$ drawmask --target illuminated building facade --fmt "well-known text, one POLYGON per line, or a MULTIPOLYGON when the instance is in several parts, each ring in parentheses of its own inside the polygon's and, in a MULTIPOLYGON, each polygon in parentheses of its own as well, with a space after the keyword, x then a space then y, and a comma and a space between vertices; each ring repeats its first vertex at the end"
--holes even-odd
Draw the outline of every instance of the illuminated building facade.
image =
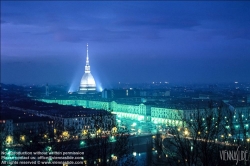
POLYGON ((85 130, 91 133, 92 134, 96 133, 96 126, 98 126, 100 130, 100 132, 107 132, 115 125, 116 121, 116 115, 102 109, 100 110, 93 109, 80 107, 68 106, 59 106, 55 107, 51 106, 52 109, 44 110, 40 111, 36 111, 33 113, 38 112, 39 115, 44 117, 48 117, 54 120, 55 126, 55 130, 56 132, 60 132, 64 131, 69 133, 65 134, 65 135, 69 135, 73 136, 77 138, 81 137, 83 131, 85 130))
MULTIPOLYGON (((66 105, 75 105, 93 109, 105 110, 109 111, 113 114, 120 118, 124 118, 137 121, 151 122, 159 126, 163 125, 164 126, 175 126, 182 127, 186 125, 183 119, 190 121, 195 120, 195 118, 199 112, 201 115, 205 113, 206 108, 200 108, 198 112, 196 107, 184 105, 184 108, 174 104, 172 105, 167 105, 151 104, 146 102, 142 102, 136 101, 132 102, 127 100, 115 100, 117 101, 112 100, 106 101, 108 100, 88 100, 90 99, 81 100, 77 99, 77 100, 73 99, 69 100, 65 99, 58 99, 54 100, 48 99, 40 99, 40 101, 51 103, 56 103, 66 105)), ((237 116, 237 112, 241 112, 244 128, 246 130, 246 135, 249 135, 250 106, 246 107, 237 106, 236 108, 233 108, 234 114, 235 112, 233 124, 236 131, 242 130, 241 129, 239 122, 240 117, 237 116)), ((215 106, 211 111, 217 112, 217 108, 215 106)), ((223 110, 223 117, 227 118, 225 113, 223 110)), ((91 125, 88 124, 83 126, 89 126, 91 129, 91 125)))
POLYGON ((116 115, 120 117, 127 118, 142 121, 151 121, 151 106, 143 104, 144 103, 136 103, 138 104, 132 103, 125 103, 114 101, 112 101, 111 104, 111 108, 113 112, 113 113, 118 114, 116 115))
POLYGON ((80 94, 95 93, 96 91, 96 84, 94 78, 91 73, 89 62, 88 49, 88 43, 87 45, 87 55, 86 59, 85 72, 81 79, 80 85, 78 93, 80 94))
POLYGON ((159 107, 153 106, 155 107, 151 107, 151 120, 153 123, 166 124, 168 126, 183 126, 181 118, 185 115, 183 115, 184 112, 187 113, 187 110, 175 109, 164 107, 159 107))
POLYGON ((131 119, 148 122, 152 122, 158 124, 180 125, 182 125, 180 117, 184 113, 190 113, 187 111, 174 109, 162 107, 153 106, 143 103, 123 102, 113 101, 89 100, 59 99, 41 99, 39 100, 48 103, 57 103, 63 105, 74 105, 81 106, 86 108, 99 109, 110 111, 115 114, 119 117, 131 119))

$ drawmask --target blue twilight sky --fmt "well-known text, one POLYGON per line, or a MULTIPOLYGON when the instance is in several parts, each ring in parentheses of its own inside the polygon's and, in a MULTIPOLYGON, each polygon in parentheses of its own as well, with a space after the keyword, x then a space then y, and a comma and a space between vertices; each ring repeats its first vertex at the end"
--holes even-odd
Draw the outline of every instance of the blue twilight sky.
POLYGON ((166 81, 180 83, 215 83, 241 81, 250 81, 250 2, 242 1, 238 2, 226 1, 208 1, 202 2, 176 1, 161 1, 157 2, 149 1, 100 1, 96 2, 90 1, 54 1, 16 2, 1 1, 1 82, 20 84, 26 83, 43 84, 47 83, 51 84, 64 83, 78 85, 84 70, 86 54, 86 44, 89 43, 89 51, 91 71, 95 79, 104 87, 108 87, 115 82, 128 82, 133 83, 166 81))

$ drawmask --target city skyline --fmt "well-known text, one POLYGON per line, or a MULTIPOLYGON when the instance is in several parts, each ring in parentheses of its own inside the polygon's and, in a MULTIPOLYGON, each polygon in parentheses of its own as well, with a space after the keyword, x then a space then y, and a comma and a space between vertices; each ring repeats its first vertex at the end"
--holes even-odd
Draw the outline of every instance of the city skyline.
POLYGON ((89 43, 89 51, 91 71, 98 85, 104 87, 111 87, 112 83, 123 82, 139 83, 146 82, 158 82, 162 81, 182 83, 216 83, 237 81, 242 82, 249 82, 250 60, 250 30, 249 11, 250 3, 245 1, 235 2, 208 2, 170 2, 166 1, 160 2, 145 1, 127 2, 123 1, 101 2, 82 2, 78 1, 72 2, 63 1, 45 2, 12 2, 2 1, 1 6, 1 82, 18 84, 31 83, 50 84, 65 83, 79 86, 81 77, 84 72, 86 53, 86 44, 89 43))

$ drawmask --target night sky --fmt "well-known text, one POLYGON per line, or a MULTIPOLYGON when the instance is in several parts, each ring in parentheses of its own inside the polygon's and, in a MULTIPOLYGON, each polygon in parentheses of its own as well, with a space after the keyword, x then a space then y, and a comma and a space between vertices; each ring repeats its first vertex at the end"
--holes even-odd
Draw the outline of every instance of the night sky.
POLYGON ((158 2, 148 1, 108 1, 104 2, 78 1, 73 2, 65 1, 43 2, 39 1, 33 2, 14 2, 1 1, 1 82, 19 84, 70 84, 78 86, 84 70, 86 54, 86 44, 89 43, 89 51, 91 71, 99 86, 110 87, 113 83, 122 82, 134 83, 167 81, 171 83, 220 83, 237 81, 242 82, 250 82, 250 2, 213 1, 197 2, 184 2, 162 1, 158 2))

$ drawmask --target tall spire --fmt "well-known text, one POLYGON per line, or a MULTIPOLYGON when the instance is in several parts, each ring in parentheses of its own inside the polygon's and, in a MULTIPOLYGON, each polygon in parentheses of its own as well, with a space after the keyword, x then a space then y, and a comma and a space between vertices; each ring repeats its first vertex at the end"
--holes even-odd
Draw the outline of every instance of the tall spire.
POLYGON ((85 72, 83 76, 82 77, 79 88, 78 94, 95 93, 96 89, 96 84, 94 78, 91 73, 90 70, 89 58, 88 51, 88 42, 87 45, 87 52, 86 59, 85 72))
POLYGON ((85 73, 90 73, 90 67, 89 62, 88 49, 88 42, 87 44, 87 53, 86 62, 85 69, 85 73))
POLYGON ((88 42, 87 44, 87 54, 86 61, 86 65, 89 65, 89 61, 88 52, 88 42))

